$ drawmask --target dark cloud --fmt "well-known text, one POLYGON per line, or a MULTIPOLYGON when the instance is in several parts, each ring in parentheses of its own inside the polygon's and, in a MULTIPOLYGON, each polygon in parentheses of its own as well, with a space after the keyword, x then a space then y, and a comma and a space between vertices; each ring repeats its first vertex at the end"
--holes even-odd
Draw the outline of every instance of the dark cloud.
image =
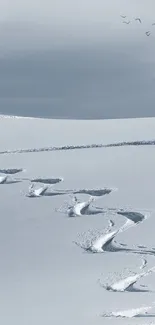
POLYGON ((67 118, 88 119, 133 117, 154 116, 155 112, 154 108, 155 96, 154 88, 155 80, 153 79, 151 69, 147 62, 143 62, 133 55, 133 48, 124 50, 119 50, 105 45, 105 47, 97 48, 93 47, 88 49, 70 50, 53 50, 33 53, 21 56, 15 56, 11 58, 4 58, 0 60, 0 113, 13 115, 67 118))

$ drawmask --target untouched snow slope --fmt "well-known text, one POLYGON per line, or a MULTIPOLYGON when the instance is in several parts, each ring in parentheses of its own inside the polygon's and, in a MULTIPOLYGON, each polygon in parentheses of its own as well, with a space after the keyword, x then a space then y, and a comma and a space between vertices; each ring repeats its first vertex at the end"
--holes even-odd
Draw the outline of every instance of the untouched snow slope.
MULTIPOLYGON (((130 269, 133 265, 139 268, 139 257, 144 260, 142 267, 146 267, 145 259, 147 255, 147 266, 150 270, 155 264, 155 144, 155 119, 143 119, 96 121, 72 121, 16 118, 6 118, 0 117, 0 171, 20 168, 25 170, 23 178, 23 173, 8 176, 8 180, 0 183, 0 277, 1 281, 0 296, 0 322, 4 325, 32 325, 53 324, 82 325, 133 324, 148 324, 155 323, 154 315, 155 311, 155 272, 138 279, 137 287, 147 286, 151 292, 116 292, 105 290, 97 284, 97 280, 103 271, 106 279, 110 273, 119 273, 125 268, 130 269), (79 209, 79 204, 87 202, 87 208, 92 209, 96 208, 100 213, 80 213, 80 217, 70 218, 67 213, 62 214, 59 210, 63 205, 67 205, 70 197, 76 193, 75 207, 79 209), (101 242, 110 239, 118 249, 114 249, 112 253, 107 250, 101 253, 92 254, 74 244, 79 236, 84 237, 86 242, 85 233, 89 242, 94 244, 95 249, 100 251, 101 242), (45 188, 42 180, 63 179, 63 182, 57 182, 35 199, 30 199, 27 195, 30 186, 35 179, 40 179, 41 183, 35 184, 35 189, 45 188), (96 189, 117 189, 104 195, 94 197, 96 202, 90 202, 90 195, 96 194, 96 189), (112 316, 111 320, 101 315, 112 316), (121 142, 121 146, 114 145, 121 142), (53 150, 56 146, 60 150, 53 150), (105 146, 113 143, 114 146, 105 146)), ((0 176, 5 177, 4 171, 0 176)))

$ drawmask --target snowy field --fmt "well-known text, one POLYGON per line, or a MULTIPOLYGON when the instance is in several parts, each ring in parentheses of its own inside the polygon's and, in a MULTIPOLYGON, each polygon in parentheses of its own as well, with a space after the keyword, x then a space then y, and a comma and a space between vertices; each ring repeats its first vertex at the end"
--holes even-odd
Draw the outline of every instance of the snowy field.
POLYGON ((5 117, 1 115, 0 120, 0 240, 0 277, 1 281, 0 292, 0 322, 4 325, 40 325, 45 324, 66 325, 149 324, 155 324, 155 220, 155 118, 119 120, 91 121, 52 120, 5 117), (25 169, 17 173, 8 169, 25 169))

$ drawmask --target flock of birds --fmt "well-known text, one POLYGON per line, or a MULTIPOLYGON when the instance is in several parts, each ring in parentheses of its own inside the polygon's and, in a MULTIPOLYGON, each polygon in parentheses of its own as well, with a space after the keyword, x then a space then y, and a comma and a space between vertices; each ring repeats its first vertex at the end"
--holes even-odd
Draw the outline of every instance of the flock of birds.
MULTIPOLYGON (((147 258, 147 254, 155 256, 155 248, 148 250, 146 246, 138 245, 139 249, 131 249, 126 247, 126 244, 121 244, 118 246, 114 240, 119 234, 127 230, 131 227, 136 226, 146 220, 149 214, 143 214, 139 212, 131 211, 123 209, 107 208, 98 207, 93 205, 97 198, 107 195, 117 190, 117 189, 108 188, 92 189, 56 190, 50 190, 54 185, 63 181, 63 178, 58 177, 56 178, 36 178, 32 179, 26 178, 12 178, 12 176, 25 171, 21 168, 14 168, 10 169, 0 169, 0 184, 11 184, 25 180, 30 181, 29 192, 25 195, 30 198, 35 198, 47 196, 62 195, 68 195, 72 197, 72 202, 67 204, 64 209, 61 207, 55 211, 59 212, 63 212, 68 215, 69 218, 81 217, 87 215, 93 215, 102 214, 108 218, 108 225, 107 229, 104 229, 103 233, 98 233, 94 239, 91 233, 89 240, 84 240, 84 244, 75 241, 74 243, 89 253, 103 253, 118 252, 135 253, 142 257, 142 263, 140 267, 140 272, 135 272, 127 276, 123 276, 118 280, 110 282, 104 283, 99 278, 98 282, 103 289, 112 292, 149 292, 145 285, 141 284, 139 289, 134 285, 141 279, 155 272, 155 266, 149 268, 145 271, 148 263, 147 258), (114 217, 120 215, 127 220, 122 226, 117 229, 112 230, 115 226, 114 220, 109 219, 109 215, 114 217), (85 194, 90 196, 88 200, 82 202, 77 198, 76 194, 85 194), (35 184, 42 184, 44 185, 38 188, 35 184)), ((125 311, 105 313, 101 316, 105 317, 135 317, 149 316, 148 311, 153 307, 142 307, 135 309, 125 311)))
MULTIPOLYGON (((127 25, 131 23, 131 20, 124 20, 125 19, 128 17, 124 15, 120 15, 123 20, 124 25, 125 24, 127 24, 127 25)), ((142 21, 140 17, 136 17, 135 19, 134 17, 135 21, 136 21, 141 24, 142 24, 142 21)), ((151 35, 151 31, 149 30, 145 32, 146 36, 150 36, 151 35)), ((154 23, 153 21, 152 26, 155 26, 155 22, 154 23)))

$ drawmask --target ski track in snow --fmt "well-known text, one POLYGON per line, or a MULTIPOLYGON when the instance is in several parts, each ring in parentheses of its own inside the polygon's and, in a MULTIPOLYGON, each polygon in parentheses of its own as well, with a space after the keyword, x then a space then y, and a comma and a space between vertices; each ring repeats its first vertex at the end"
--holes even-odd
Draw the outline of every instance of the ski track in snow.
POLYGON ((19 183, 21 182, 21 180, 13 179, 10 177, 8 176, 10 175, 6 175, 4 176, 0 176, 0 185, 4 184, 3 185, 5 184, 6 185, 12 184, 19 183))
MULTIPOLYGON (((145 249, 142 249, 137 246, 138 247, 128 248, 126 244, 118 243, 114 239, 121 233, 128 230, 129 228, 137 226, 139 224, 139 220, 138 223, 136 218, 136 223, 134 220, 128 219, 126 223, 122 226, 119 228, 115 230, 110 232, 109 228, 108 231, 98 231, 98 233, 93 234, 93 230, 91 233, 86 234, 82 234, 82 240, 78 241, 74 241, 75 244, 83 249, 84 251, 92 253, 104 253, 109 252, 114 253, 119 252, 137 254, 144 256, 145 255, 151 255, 155 256, 155 250, 151 248, 152 249, 148 249, 146 246, 145 249)), ((144 268, 146 264, 146 263, 145 259, 143 262, 143 266, 140 268, 144 268)), ((145 220, 145 218, 141 218, 141 222, 145 220)), ((133 213, 132 211, 132 215, 133 217, 133 213)), ((142 214, 139 215, 142 216, 142 214)))
POLYGON ((104 188, 102 189, 86 189, 72 190, 73 194, 87 194, 91 196, 95 196, 98 197, 103 196, 109 194, 113 191, 117 189, 104 188))
MULTIPOLYGON (((146 268, 147 264, 147 260, 148 259, 144 258, 142 260, 142 265, 140 267, 141 270, 145 268, 146 268)), ((145 248, 147 247, 142 247, 145 248)), ((139 246, 138 245, 138 247, 139 247, 139 246)))
POLYGON ((33 183, 32 183, 29 188, 29 190, 27 194, 26 195, 27 197, 32 198, 47 197, 57 196, 60 195, 64 195, 65 193, 60 191, 60 192, 52 190, 50 191, 49 192, 50 186, 46 185, 43 186, 38 188, 35 188, 35 184, 33 183))
POLYGON ((123 318, 144 317, 155 317, 155 314, 153 313, 149 313, 149 309, 150 310, 155 306, 145 306, 147 307, 143 307, 126 310, 113 312, 111 312, 102 314, 102 317, 118 317, 123 318))
MULTIPOLYGON (((32 182, 26 195, 27 197, 32 198, 49 197, 61 195, 73 195, 71 204, 67 203, 63 211, 63 207, 62 207, 56 211, 67 213, 68 218, 102 214, 105 217, 109 219, 107 228, 103 230, 91 230, 86 233, 81 234, 82 240, 73 242, 87 253, 116 253, 118 252, 136 254, 142 256, 142 263, 139 268, 142 272, 138 273, 132 273, 125 277, 123 276, 119 279, 108 284, 109 281, 103 283, 99 280, 100 285, 106 290, 112 292, 149 292, 145 285, 139 285, 139 287, 135 287, 139 279, 147 276, 155 271, 154 267, 145 271, 147 264, 147 260, 144 256, 150 255, 155 256, 155 248, 148 249, 146 246, 138 244, 137 247, 130 248, 124 243, 117 243, 116 240, 117 236, 123 232, 134 226, 134 227, 143 222, 148 218, 148 214, 122 209, 114 209, 98 207, 93 205, 92 204, 96 198, 111 194, 117 188, 92 188, 58 190, 51 190, 51 186, 63 181, 63 177, 56 177, 46 178, 40 177, 31 179, 27 178, 19 178, 13 179, 9 176, 25 171, 23 168, 12 168, 8 169, 0 169, 0 173, 4 175, 0 177, 0 184, 9 184, 18 183, 24 181, 32 182), (115 221, 108 218, 115 214, 115 219, 119 214, 127 220, 127 222, 119 228, 114 230, 115 225, 115 221), (86 194, 90 196, 89 200, 81 202, 79 200, 75 195, 79 194, 86 194), (40 183, 44 185, 38 188, 34 187, 40 183)), ((52 146, 39 148, 9 150, 0 151, 0 155, 7 154, 36 153, 38 152, 60 151, 101 148, 105 148, 131 146, 146 146, 155 145, 155 140, 141 141, 122 142, 107 144, 69 145, 56 147, 52 146)), ((155 314, 149 312, 153 307, 152 305, 147 307, 143 307, 121 311, 105 313, 101 317, 120 317, 124 318, 143 317, 155 317, 155 314)), ((132 272, 128 270, 130 274, 132 272)))
POLYGON ((92 215, 103 214, 104 212, 105 211, 101 208, 95 208, 91 207, 91 203, 95 200, 94 199, 93 197, 89 197, 91 198, 87 201, 81 202, 77 202, 68 208, 67 212, 69 217, 78 217, 86 215, 92 215))
MULTIPOLYGON (((135 287, 135 285, 138 281, 138 280, 143 278, 154 272, 155 272, 155 266, 145 271, 138 273, 134 273, 134 275, 132 271, 132 274, 125 277, 123 276, 118 279, 119 280, 113 281, 111 282, 113 283, 108 283, 109 281, 105 283, 102 283, 100 279, 99 281, 99 284, 106 290, 116 292, 126 292, 124 291, 133 292, 149 292, 151 291, 147 289, 143 289, 135 287)), ((142 287, 146 287, 147 286, 139 285, 142 287)))
POLYGON ((11 175, 12 175, 25 171, 25 169, 21 168, 11 168, 9 169, 0 169, 0 173, 8 175, 6 174, 11 175))
MULTIPOLYGON (((0 177, 0 184, 7 184, 19 182, 26 180, 30 181, 31 185, 30 185, 28 194, 25 195, 30 198, 37 198, 47 196, 54 196, 59 195, 72 194, 72 200, 71 204, 67 203, 67 207, 65 209, 65 213, 67 212, 68 217, 81 217, 87 215, 93 215, 102 214, 107 217, 110 215, 120 215, 127 220, 124 225, 117 229, 113 230, 115 223, 113 220, 109 219, 107 228, 103 231, 89 232, 87 239, 84 235, 83 243, 74 241, 74 243, 88 253, 117 253, 115 252, 129 253, 143 255, 141 267, 140 265, 141 272, 124 277, 110 284, 107 282, 106 284, 99 282, 104 289, 111 292, 146 292, 151 292, 146 286, 140 285, 140 287, 134 287, 138 280, 146 276, 155 271, 153 267, 146 271, 142 270, 147 267, 147 259, 143 256, 150 255, 155 256, 155 250, 153 249, 148 250, 146 246, 140 244, 135 248, 128 248, 126 243, 118 243, 114 240, 120 233, 125 231, 132 227, 144 222, 147 218, 149 214, 141 214, 143 213, 122 209, 111 209, 94 206, 91 204, 99 197, 108 194, 117 189, 104 188, 100 189, 59 190, 48 190, 54 185, 64 180, 61 178, 37 178, 29 179, 27 178, 11 179, 10 174, 14 174, 22 170, 15 169, 1 170, 1 172, 6 175, 0 177), (86 194, 91 196, 87 201, 81 202, 74 194, 86 194), (43 187, 35 188, 38 183, 42 183, 43 187)), ((154 314, 150 314, 146 311, 153 307, 147 307, 145 308, 141 308, 118 312, 105 313, 102 317, 126 317, 130 318, 135 317, 154 317, 154 314)), ((61 212, 61 209, 57 211, 61 212)))
MULTIPOLYGON (((95 197, 92 196, 86 201, 81 202, 76 196, 71 196, 70 194, 71 200, 71 202, 65 201, 63 205, 58 209, 57 208, 57 212, 61 212, 62 213, 67 214, 68 217, 71 218, 86 216, 91 215, 106 214, 106 210, 103 208, 92 205, 92 201, 93 203, 95 201, 95 197)), ((64 194, 67 194, 65 191, 64 194)))
POLYGON ((78 145, 72 145, 54 146, 44 147, 38 148, 16 149, 12 150, 8 150, 0 151, 0 154, 10 154, 27 153, 44 152, 53 151, 72 150, 85 149, 104 148, 116 147, 131 146, 146 146, 155 145, 155 140, 143 140, 139 141, 134 140, 136 141, 131 141, 127 142, 127 141, 115 143, 107 144, 96 144, 78 145))
POLYGON ((63 181, 63 178, 36 178, 29 180, 34 183, 40 183, 52 185, 59 183, 63 181))
POLYGON ((90 188, 78 189, 63 189, 62 191, 66 194, 70 195, 74 195, 75 198, 75 195, 80 194, 84 194, 89 195, 89 196, 98 198, 112 193, 113 192, 118 190, 115 188, 109 188, 103 187, 105 188, 92 188, 88 189, 90 188))
POLYGON ((137 224, 144 221, 147 217, 147 215, 143 215, 142 213, 131 211, 117 211, 117 214, 121 215, 132 221, 136 224, 137 224))

